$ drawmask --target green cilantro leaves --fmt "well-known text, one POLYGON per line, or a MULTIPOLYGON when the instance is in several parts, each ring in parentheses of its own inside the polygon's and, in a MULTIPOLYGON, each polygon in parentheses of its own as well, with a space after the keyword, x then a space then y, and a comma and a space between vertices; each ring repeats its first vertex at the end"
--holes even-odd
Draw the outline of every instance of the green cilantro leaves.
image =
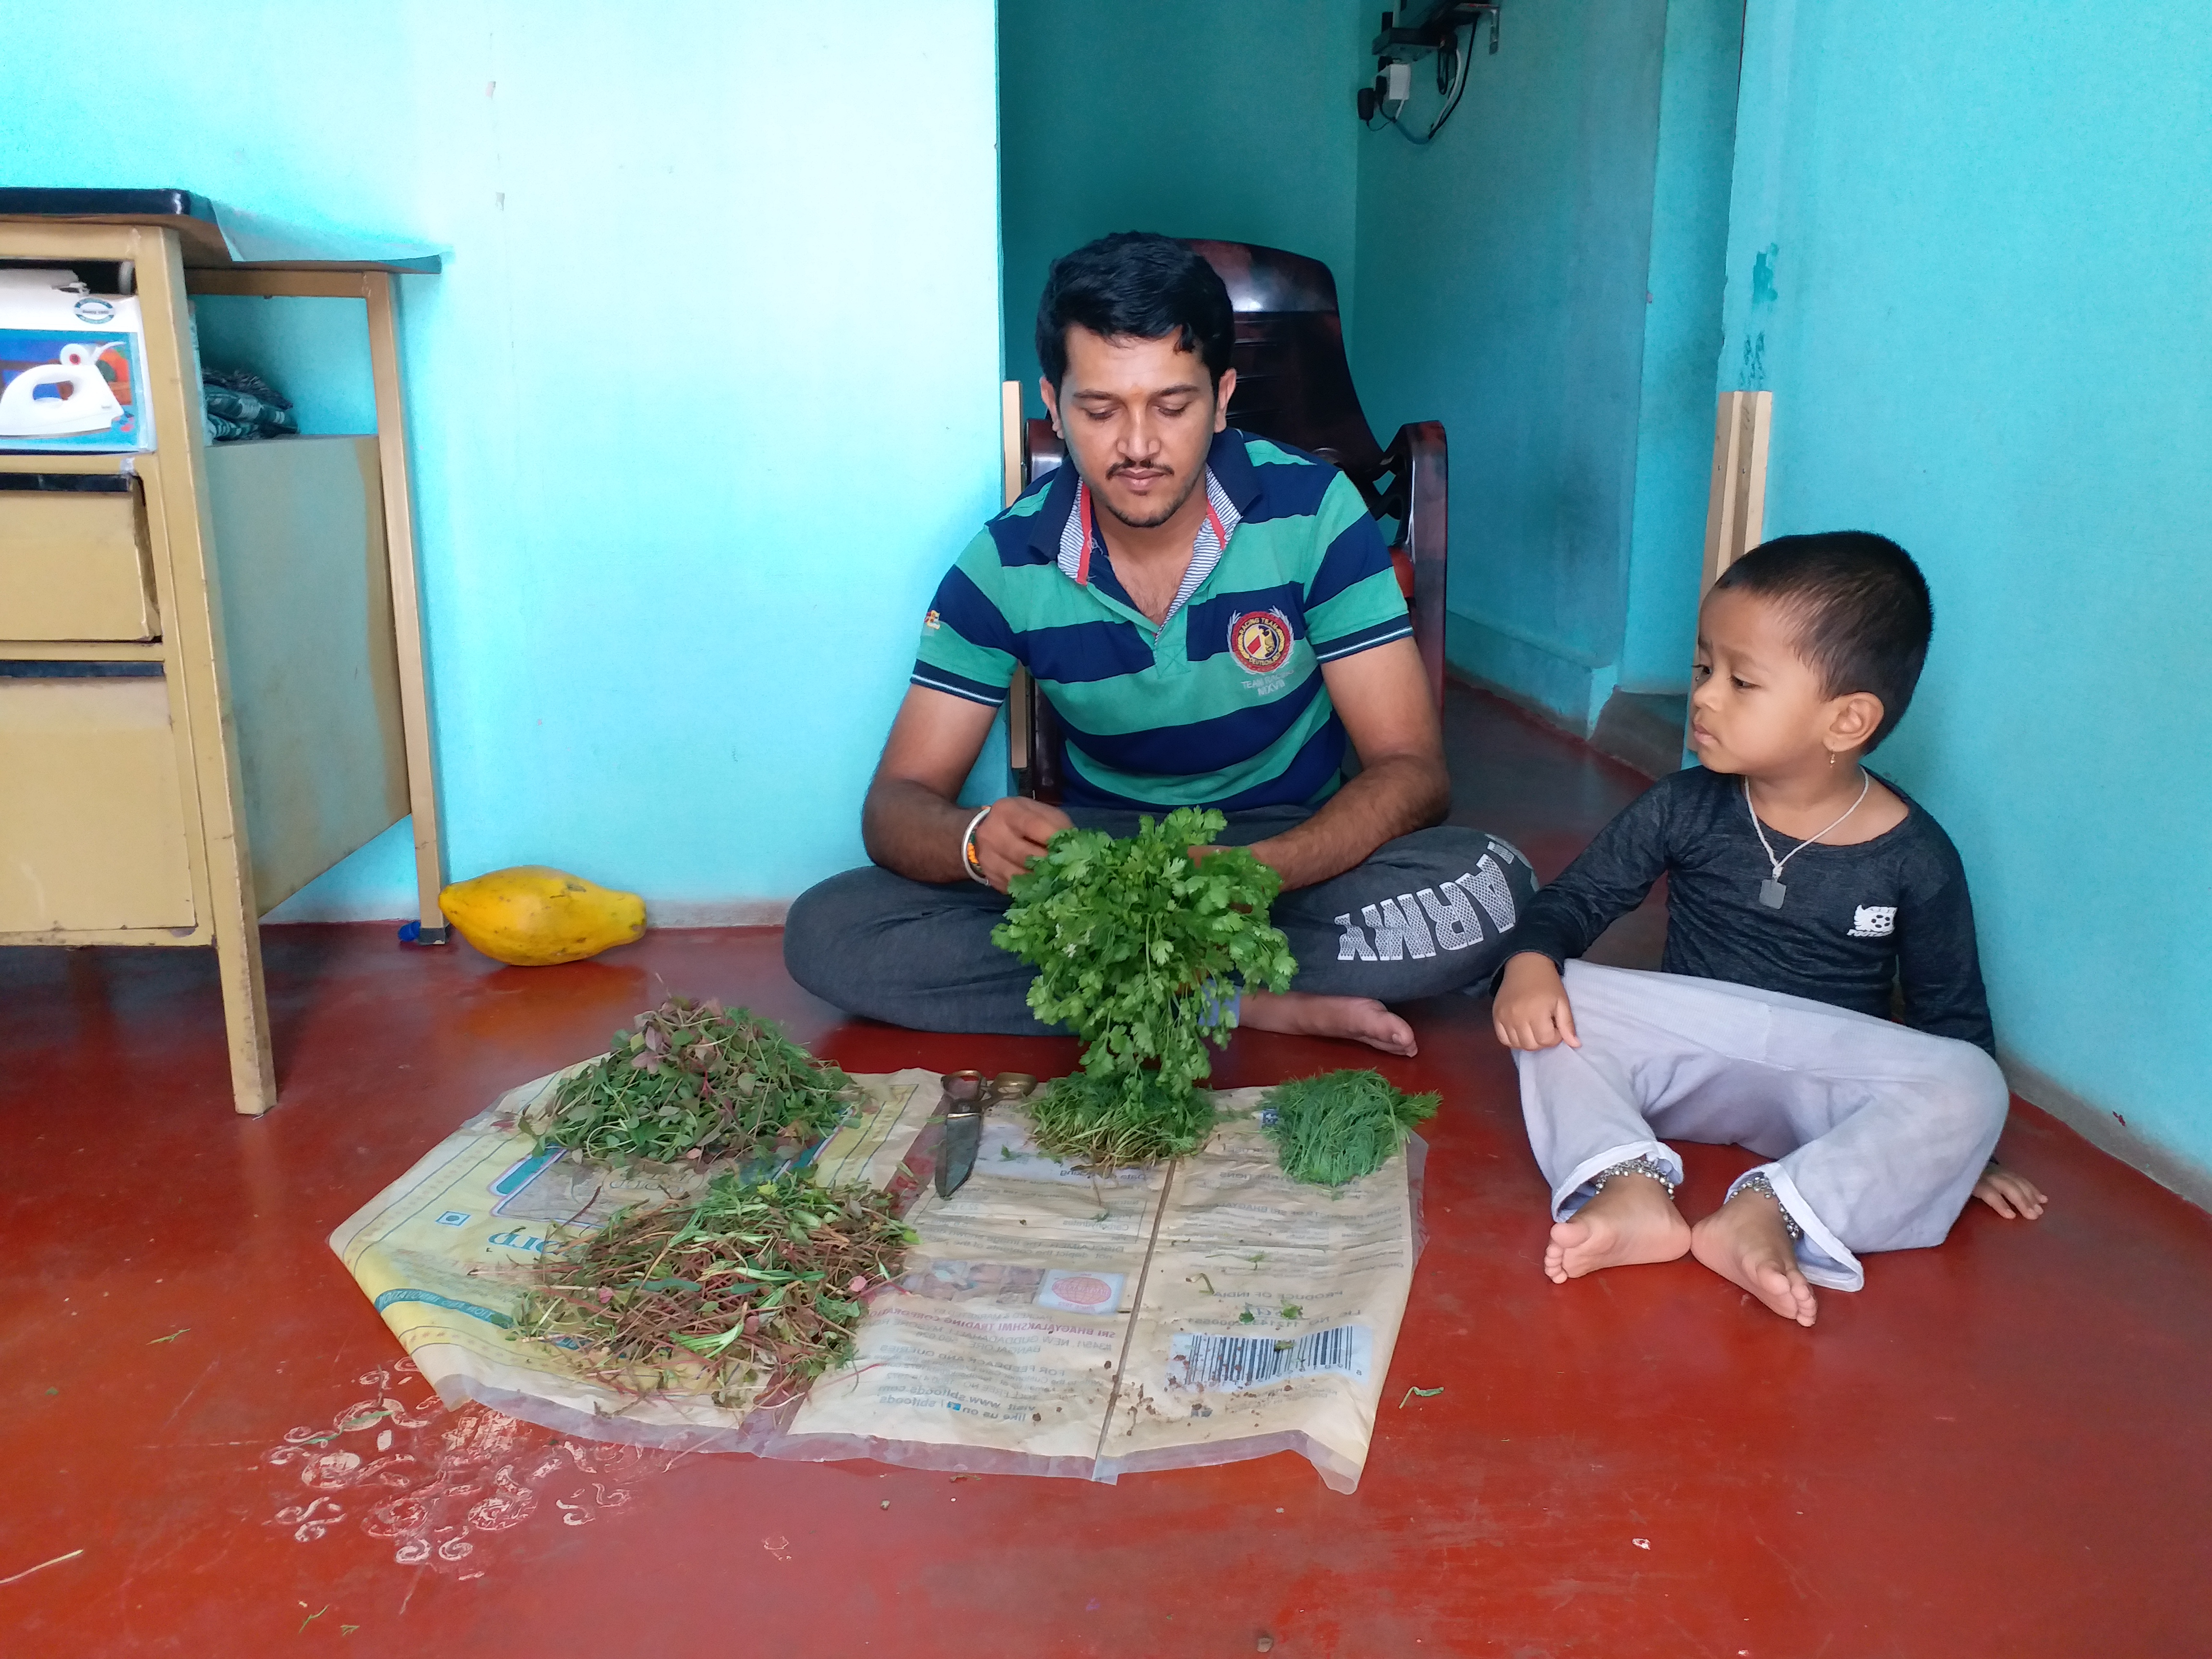
MULTIPOLYGON (((1067 1024, 1084 1041, 1082 1098, 1091 1117, 1111 1109, 1119 1116, 1100 1144, 1066 1146, 1090 1157, 1112 1147, 1109 1162, 1142 1161, 1127 1155, 1147 1139, 1129 1131, 1170 1115, 1178 1120, 1169 1140, 1188 1141, 1194 1085, 1211 1071, 1204 1041, 1224 1046, 1236 1021, 1228 1000, 1237 984, 1279 991, 1297 968, 1284 936, 1267 922, 1267 909, 1281 885, 1277 873, 1244 848, 1224 848, 1192 858, 1191 848, 1210 846, 1226 822, 1217 811, 1181 807, 1158 822, 1146 816, 1136 836, 1118 841, 1100 830, 1065 830, 1053 837, 1048 853, 1009 884, 1014 902, 992 937, 1039 970, 1027 1000, 1041 1020, 1067 1024)), ((1152 1157, 1189 1148, 1158 1145, 1152 1157)), ((1038 1114, 1041 1134, 1050 1109, 1038 1114)))

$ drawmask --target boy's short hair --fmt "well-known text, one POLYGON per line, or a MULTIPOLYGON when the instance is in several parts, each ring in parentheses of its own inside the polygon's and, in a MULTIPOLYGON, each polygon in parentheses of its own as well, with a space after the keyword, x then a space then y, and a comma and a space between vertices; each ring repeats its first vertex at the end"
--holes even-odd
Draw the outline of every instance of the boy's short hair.
POLYGON ((1156 339, 1174 334, 1177 349, 1199 354, 1215 388, 1231 364, 1235 313, 1225 284, 1206 259, 1182 242, 1153 233, 1124 232, 1107 235, 1054 261, 1041 301, 1036 326, 1036 351, 1044 378, 1057 388, 1068 367, 1065 331, 1073 325, 1104 337, 1156 339))
POLYGON ((1784 537, 1765 543, 1729 566, 1714 586, 1770 599, 1783 607, 1796 628, 1796 651, 1820 677, 1830 698, 1867 691, 1881 700, 1884 717, 1866 747, 1869 751, 1890 733, 1906 710, 1925 661, 1933 625, 1932 603, 1925 578, 1906 551, 1887 538, 1864 532, 1833 532, 1784 537))

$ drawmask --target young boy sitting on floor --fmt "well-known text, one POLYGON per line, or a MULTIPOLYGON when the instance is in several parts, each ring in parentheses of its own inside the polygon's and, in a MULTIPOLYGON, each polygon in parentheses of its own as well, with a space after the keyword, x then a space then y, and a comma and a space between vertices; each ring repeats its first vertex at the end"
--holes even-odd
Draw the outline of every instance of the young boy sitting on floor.
POLYGON ((1933 616, 1924 578, 1901 547, 1871 533, 1784 537, 1747 554, 1717 581, 1700 612, 1690 740, 1703 764, 1663 779, 1615 817, 1526 912, 1493 1002, 1496 1033, 1516 1054, 1531 1144, 1553 1193, 1553 1224, 1544 1270, 1557 1283, 1611 1266, 1674 1260, 1686 1252, 1784 1316, 1814 1324, 1813 1285, 1855 1291, 1864 1283, 1857 1253, 1939 1244, 1972 1194, 2005 1216, 2039 1216, 2045 1194, 1991 1159, 2009 1095, 1996 1062, 1966 877, 1953 843, 1926 811, 1860 764, 1903 716, 1926 656, 1933 616), (1684 1170, 1663 1138, 1742 1145, 1771 1161, 1734 1182, 1722 1207, 1690 1227, 1672 1202, 1684 1170), (1669 921, 1661 973, 1615 970, 1575 960, 1667 874, 1669 921), (1893 985, 1901 989, 1905 1024, 1888 1020, 1893 985))

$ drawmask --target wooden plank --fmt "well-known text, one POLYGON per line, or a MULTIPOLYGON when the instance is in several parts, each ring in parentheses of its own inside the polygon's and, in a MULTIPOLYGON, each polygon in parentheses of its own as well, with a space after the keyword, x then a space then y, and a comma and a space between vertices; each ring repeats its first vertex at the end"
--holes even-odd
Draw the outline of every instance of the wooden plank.
POLYGON ((1729 391, 1718 398, 1701 591, 1709 588, 1729 567, 1762 539, 1771 401, 1770 392, 1729 391))
POLYGON ((1700 592, 1707 591, 1737 553, 1739 510, 1736 487, 1741 434, 1740 392, 1723 392, 1717 400, 1714 443, 1709 486, 1709 501, 1700 592))
POLYGON ((146 469, 149 514, 169 575, 163 611, 176 649, 172 690, 180 684, 191 745, 210 905, 204 917, 211 925, 217 955, 237 1110, 256 1115, 275 1105, 276 1094, 246 825, 237 738, 225 683, 222 601, 206 479, 203 412, 192 353, 180 246, 173 230, 131 231, 145 331, 144 347, 158 451, 157 465, 146 469))
POLYGON ((0 258, 68 264, 72 261, 107 262, 133 259, 138 255, 138 233, 129 227, 102 222, 0 217, 0 258))
MULTIPOLYGON (((209 927, 214 906, 199 798, 198 747, 193 739, 194 710, 184 690, 183 665, 175 640, 165 639, 149 645, 112 648, 157 653, 171 690, 171 710, 179 775, 183 787, 188 856, 191 866, 196 911, 203 928, 209 927)), ((148 531, 149 553, 160 611, 166 616, 177 613, 177 586, 168 552, 167 507, 161 482, 165 472, 158 453, 137 456, 137 471, 143 483, 141 502, 148 531)))
POLYGON ((1023 416, 1020 383, 1013 380, 1002 382, 1002 506, 1010 506, 1018 495, 1024 483, 1023 460, 1023 416))
POLYGON ((28 641, 0 639, 0 657, 21 660, 76 661, 144 661, 158 663, 166 661, 169 654, 165 642, 159 640, 147 642, 101 641, 28 641))
MULTIPOLYGON (((1010 380, 1002 383, 1001 414, 1002 459, 1002 505, 1010 506, 1024 488, 1024 421, 1020 382, 1010 380)), ((1016 775, 1027 771, 1033 742, 1031 689, 1026 671, 1016 666, 1007 701, 1009 767, 1016 775)))
POLYGON ((0 472, 23 474, 52 474, 128 476, 134 471, 140 457, 134 453, 0 453, 0 472))
POLYGON ((266 912, 399 820, 409 811, 406 760, 390 599, 379 455, 374 437, 314 436, 211 447, 206 456, 211 511, 221 548, 227 687, 237 729, 257 916, 266 912))
POLYGON ((167 685, 158 677, 0 680, 0 933, 52 933, 86 929, 194 928, 197 917, 167 685))
POLYGON ((407 455, 404 409, 392 276, 377 271, 366 276, 368 308, 393 623, 396 640, 417 879, 419 926, 424 938, 442 941, 447 927, 437 902, 444 883, 444 863, 434 770, 434 752, 423 649, 407 455))
POLYGON ((368 273, 358 270, 273 270, 240 266, 225 269, 199 268, 187 271, 189 290, 194 295, 275 297, 367 298, 368 273))
POLYGON ((186 947, 204 948, 213 942, 211 932, 204 922, 191 928, 72 929, 56 931, 19 933, 0 932, 0 947, 78 947, 92 945, 186 947))
POLYGON ((1764 524, 1772 400, 1772 393, 1762 391, 1748 394, 1749 416, 1742 465, 1742 486, 1740 514, 1741 541, 1737 557, 1759 545, 1765 538, 1764 524))

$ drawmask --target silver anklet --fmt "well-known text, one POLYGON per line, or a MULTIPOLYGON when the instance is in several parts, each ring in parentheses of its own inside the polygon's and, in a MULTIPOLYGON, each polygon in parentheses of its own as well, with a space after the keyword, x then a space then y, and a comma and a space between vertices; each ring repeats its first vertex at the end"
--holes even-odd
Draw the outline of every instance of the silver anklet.
POLYGON ((1783 1224, 1792 1243, 1802 1240, 1804 1229, 1792 1217, 1769 1179, 1764 1173, 1753 1173, 1744 1178, 1737 1186, 1737 1193, 1748 1191, 1761 1194, 1773 1200, 1780 1212, 1783 1224))
POLYGON ((1668 1200, 1672 1200, 1679 1185, 1671 1176, 1666 1166, 1652 1155, 1646 1154, 1611 1166, 1599 1172, 1594 1178, 1594 1194, 1602 1192, 1607 1182, 1614 1176, 1625 1175, 1638 1175, 1648 1177, 1660 1184, 1668 1200))

